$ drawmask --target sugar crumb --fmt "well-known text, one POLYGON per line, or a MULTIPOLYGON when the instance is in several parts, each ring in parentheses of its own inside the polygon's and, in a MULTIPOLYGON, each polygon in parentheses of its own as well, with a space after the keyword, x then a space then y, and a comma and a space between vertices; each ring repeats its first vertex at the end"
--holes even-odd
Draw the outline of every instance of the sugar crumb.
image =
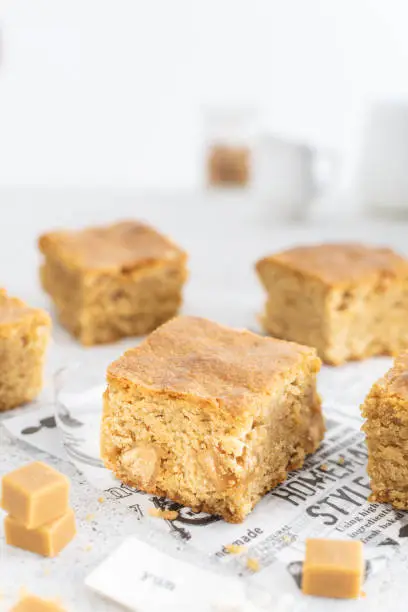
POLYGON ((100 503, 103 503, 105 500, 105 498, 101 496, 102 497, 99 497, 97 501, 100 503))
POLYGON ((224 547, 225 551, 231 554, 239 554, 245 552, 246 552, 247 548, 245 546, 232 544, 229 544, 224 547))
POLYGON ((286 543, 291 543, 292 541, 292 537, 287 534, 286 534, 282 536, 282 540, 286 543))
POLYGON ((246 562, 246 564, 247 568, 254 572, 258 572, 260 569, 260 565, 259 561, 255 558, 249 557, 246 562))
POLYGON ((148 511, 149 515, 155 518, 159 518, 165 520, 171 520, 169 521, 176 520, 178 517, 178 513, 177 511, 165 510, 161 510, 157 508, 150 508, 148 511))
POLYGON ((340 465, 343 465, 345 462, 345 458, 344 456, 340 456, 338 459, 337 463, 340 465))
POLYGON ((90 513, 86 515, 86 521, 92 521, 95 517, 96 516, 92 513, 90 513))
POLYGON ((90 552, 88 551, 92 550, 92 545, 88 544, 90 545, 85 546, 84 549, 85 552, 90 552))
POLYGON ((327 464, 323 464, 320 466, 320 470, 324 471, 324 472, 328 470, 328 466, 327 464))

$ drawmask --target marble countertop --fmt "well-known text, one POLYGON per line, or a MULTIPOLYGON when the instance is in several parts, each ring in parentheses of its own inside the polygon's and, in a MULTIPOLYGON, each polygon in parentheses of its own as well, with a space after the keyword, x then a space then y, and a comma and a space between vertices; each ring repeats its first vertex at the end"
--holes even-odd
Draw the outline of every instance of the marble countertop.
MULTIPOLYGON (((88 194, 62 194, 58 197, 36 193, 31 197, 27 194, 10 196, 1 202, 2 221, 0 225, 0 285, 34 305, 48 308, 49 304, 38 283, 39 258, 34 241, 40 232, 59 226, 76 226, 132 217, 144 218, 171 235, 189 251, 191 275, 185 294, 184 312, 208 317, 232 326, 257 329, 257 314, 262 307, 263 295, 252 266, 259 256, 290 245, 331 240, 361 240, 372 243, 387 244, 408 255, 408 223, 344 219, 297 225, 281 224, 247 200, 207 200, 200 197, 147 198, 107 195, 101 200, 88 194)), ((28 461, 41 458, 67 474, 72 480, 72 502, 78 521, 78 534, 73 543, 55 559, 45 559, 5 545, 2 527, 0 531, 0 610, 8 610, 22 588, 50 597, 60 597, 69 611, 83 612, 100 611, 119 611, 119 607, 92 594, 84 585, 85 576, 134 530, 134 520, 126 511, 109 502, 98 503, 99 492, 91 488, 83 476, 69 463, 46 455, 24 443, 14 441, 0 424, 0 476, 28 461)), ((324 368, 320 380, 320 390, 331 404, 342 404, 355 413, 369 386, 385 368, 389 360, 371 360, 363 364, 350 364, 342 368, 324 368)), ((380 610, 389 605, 394 610, 405 610, 408 593, 406 574, 408 559, 407 555, 396 557, 384 576, 380 576, 366 600, 348 603, 332 602, 338 609, 380 610)), ((49 373, 56 369, 58 360, 80 360, 85 354, 103 367, 132 343, 127 341, 104 347, 82 349, 55 322, 53 347, 47 367, 49 373)), ((12 412, 18 414, 34 409, 29 406, 12 412)), ((313 603, 306 602, 304 609, 313 610, 313 603)), ((1 420, 7 419, 11 414, 1 414, 1 420)))

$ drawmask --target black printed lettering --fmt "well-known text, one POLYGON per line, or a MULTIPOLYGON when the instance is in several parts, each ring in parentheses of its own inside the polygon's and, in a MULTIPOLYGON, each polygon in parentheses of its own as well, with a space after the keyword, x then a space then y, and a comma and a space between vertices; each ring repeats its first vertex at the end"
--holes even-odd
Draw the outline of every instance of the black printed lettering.
POLYGON ((368 455, 367 451, 363 446, 361 451, 357 448, 350 448, 346 451, 350 454, 356 459, 364 460, 361 462, 357 461, 355 462, 359 464, 357 465, 364 465, 368 455))
POLYGON ((301 482, 293 481, 295 482, 288 483, 285 487, 285 488, 295 492, 304 496, 313 496, 316 492, 316 490, 311 486, 301 482))
POLYGON ((325 488, 326 479, 327 480, 334 482, 335 478, 325 473, 318 472, 314 470, 309 471, 306 476, 299 476, 298 480, 314 487, 321 490, 325 488))
POLYGON ((340 480, 349 476, 354 471, 352 462, 348 461, 341 465, 336 462, 329 460, 324 468, 323 472, 332 476, 336 479, 340 480))
POLYGON ((325 504, 339 512, 345 515, 346 515, 350 514, 342 508, 338 506, 332 501, 331 502, 331 498, 333 495, 332 493, 331 495, 318 501, 319 504, 323 505, 325 504))
POLYGON ((353 497, 352 497, 347 493, 353 493, 353 491, 347 487, 346 486, 339 489, 338 488, 337 492, 331 494, 332 497, 349 502, 355 505, 355 506, 359 506, 363 505, 365 499, 365 497, 358 493, 354 493, 359 497, 362 498, 364 501, 356 501, 353 497))
POLYGON ((271 495, 278 498, 283 499, 289 502, 293 505, 297 507, 300 505, 300 502, 304 502, 306 500, 306 496, 300 494, 289 490, 285 487, 286 488, 276 489, 271 492, 271 495))
POLYGON ((369 481, 365 476, 358 476, 360 477, 356 477, 352 482, 357 485, 369 491, 371 491, 371 489, 369 481))
POLYGON ((242 546, 244 542, 249 541, 250 540, 247 540, 243 539, 247 536, 244 536, 244 538, 235 540, 234 542, 233 540, 233 545, 240 546, 242 546))
POLYGON ((359 497, 366 501, 367 497, 366 495, 352 489, 348 486, 344 486, 343 489, 344 490, 350 492, 350 493, 359 497))
POLYGON ((320 506, 316 505, 307 508, 306 511, 308 515, 314 518, 320 517, 326 519, 321 522, 326 525, 334 525, 336 524, 338 520, 335 515, 320 511, 320 506))

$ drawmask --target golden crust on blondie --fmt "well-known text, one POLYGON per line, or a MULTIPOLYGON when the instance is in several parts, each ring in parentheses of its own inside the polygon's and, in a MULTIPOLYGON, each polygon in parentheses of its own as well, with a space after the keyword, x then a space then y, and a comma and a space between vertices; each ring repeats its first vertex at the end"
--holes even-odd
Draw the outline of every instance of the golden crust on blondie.
POLYGON ((404 277, 408 276, 408 261, 389 248, 377 247, 354 243, 327 244, 300 246, 264 258, 257 262, 257 269, 261 276, 269 261, 318 280, 329 286, 347 284, 382 275, 396 278, 400 276, 404 277))
POLYGON ((186 254, 169 239, 147 225, 136 221, 124 221, 104 227, 95 227, 74 231, 56 231, 42 235, 39 239, 39 246, 42 253, 58 258, 66 264, 75 268, 86 270, 132 270, 152 265, 186 260, 186 254))
POLYGON ((408 400, 408 351, 405 351, 397 356, 394 362, 393 368, 390 369, 386 374, 383 380, 384 387, 388 393, 397 395, 404 400, 408 400))
POLYGON ((320 368, 320 361, 314 349, 294 343, 263 337, 245 330, 240 331, 227 328, 202 318, 190 317, 178 317, 154 332, 140 345, 128 351, 108 367, 108 380, 121 379, 130 383, 148 393, 169 393, 176 397, 208 402, 216 408, 224 407, 233 413, 251 407, 261 393, 269 393, 272 385, 305 362, 313 363, 316 373, 320 368))
POLYGON ((16 323, 31 323, 35 325, 43 325, 49 327, 51 324, 51 320, 49 316, 44 310, 37 308, 32 308, 26 305, 23 301, 18 298, 8 296, 6 290, 0 288, 0 337, 5 337, 13 332, 14 327, 16 323))

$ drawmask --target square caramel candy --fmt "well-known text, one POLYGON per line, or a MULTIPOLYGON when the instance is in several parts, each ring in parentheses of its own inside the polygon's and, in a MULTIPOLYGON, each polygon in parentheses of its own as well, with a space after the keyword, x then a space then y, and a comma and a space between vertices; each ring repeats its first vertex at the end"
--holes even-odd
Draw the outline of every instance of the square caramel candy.
POLYGON ((408 428, 408 351, 404 351, 396 358, 392 367, 373 385, 362 406, 362 414, 365 418, 364 429, 368 451, 368 464, 367 471, 370 478, 372 493, 369 501, 388 503, 399 509, 408 510, 408 456, 407 452, 408 428))
POLYGON ((315 451, 323 437, 324 427, 319 396, 316 392, 316 376, 321 362, 312 348, 228 328, 204 319, 180 316, 165 324, 151 334, 142 344, 128 351, 108 368, 101 433, 101 453, 106 466, 124 482, 150 493, 167 497, 194 509, 220 515, 229 522, 241 522, 265 493, 285 480, 288 471, 301 467, 307 455, 315 451))
POLYGON ((29 307, 19 299, 8 296, 5 290, 0 289, 0 411, 15 408, 36 398, 42 389, 43 383, 43 369, 46 349, 50 335, 51 323, 49 315, 43 310, 29 307))
POLYGON ((39 247, 44 257, 41 273, 41 283, 53 300, 61 324, 85 345, 112 342, 124 337, 145 335, 177 314, 182 301, 182 288, 187 278, 186 253, 168 238, 147 225, 134 221, 124 221, 112 225, 88 228, 77 231, 58 231, 47 233, 39 238, 39 247))
POLYGON ((256 265, 258 274, 268 296, 263 320, 264 329, 273 336, 315 347, 319 355, 326 363, 337 365, 350 360, 358 360, 377 355, 395 355, 408 347, 408 261, 388 248, 352 244, 324 244, 298 247, 263 258, 256 265))
POLYGON ((18 603, 12 608, 11 612, 66 612, 58 603, 51 600, 46 600, 41 598, 34 595, 29 594, 22 597, 18 603))
POLYGON ((68 511, 69 503, 69 480, 62 474, 48 465, 41 462, 32 462, 5 475, 2 480, 2 488, 1 505, 4 510, 28 529, 34 529, 63 515, 68 511))
POLYGON ((308 539, 306 543, 306 555, 303 567, 302 590, 304 594, 324 597, 341 598, 358 598, 360 594, 364 573, 363 548, 362 541, 346 541, 323 539, 308 539))
POLYGON ((67 512, 58 518, 39 527, 29 529, 17 520, 11 516, 6 516, 4 522, 6 543, 13 546, 48 557, 54 557, 72 540, 76 533, 75 516, 71 508, 67 512))

